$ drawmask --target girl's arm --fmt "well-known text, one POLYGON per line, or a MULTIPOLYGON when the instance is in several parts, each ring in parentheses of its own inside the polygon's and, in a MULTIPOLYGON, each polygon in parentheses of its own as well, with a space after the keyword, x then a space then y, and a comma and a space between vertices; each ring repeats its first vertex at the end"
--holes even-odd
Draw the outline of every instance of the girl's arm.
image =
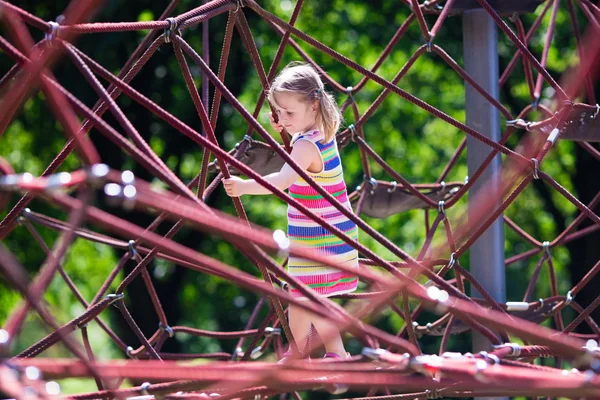
MULTIPOLYGON (((247 194, 259 195, 272 193, 270 190, 264 187, 253 179, 245 180, 235 177, 223 180, 224 187, 228 195, 232 197, 238 197, 247 194)), ((305 140, 300 140, 294 144, 290 156, 302 169, 307 170, 314 161, 321 162, 321 157, 315 145, 305 140)), ((267 175, 263 177, 265 180, 281 190, 288 189, 298 178, 299 176, 286 162, 279 172, 267 175)))

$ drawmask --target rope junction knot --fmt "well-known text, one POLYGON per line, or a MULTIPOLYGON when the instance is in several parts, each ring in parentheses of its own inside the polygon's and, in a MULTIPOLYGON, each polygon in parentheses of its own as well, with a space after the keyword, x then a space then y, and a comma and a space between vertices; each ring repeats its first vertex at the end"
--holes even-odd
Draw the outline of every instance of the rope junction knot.
POLYGON ((539 162, 536 158, 532 158, 531 160, 533 163, 534 164, 533 169, 533 175, 534 179, 539 179, 539 174, 538 176, 539 168, 539 162))
POLYGON ((446 214, 444 206, 445 205, 445 201, 441 200, 438 203, 438 212, 443 215, 444 219, 446 216, 446 214))
POLYGON ((164 332, 167 332, 170 338, 174 337, 174 330, 168 325, 163 325, 160 321, 158 325, 160 330, 164 332))
POLYGON ((532 122, 523 120, 523 119, 518 118, 518 119, 511 120, 507 120, 506 122, 506 126, 509 127, 514 127, 519 129, 523 129, 527 131, 531 131, 531 128, 532 122))
POLYGON ((356 128, 354 124, 350 124, 348 127, 351 133, 351 140, 355 142, 356 142, 356 128))
POLYGON ((264 331, 264 336, 267 337, 277 336, 281 336, 281 328, 266 327, 264 331))
POLYGON ((448 267, 451 268, 455 265, 456 261, 456 253, 454 252, 452 252, 450 256, 450 258, 449 262, 448 267))
POLYGON ((169 17, 164 20, 168 22, 168 24, 169 24, 164 33, 164 42, 166 43, 170 43, 171 41, 171 35, 175 34, 179 34, 180 36, 181 32, 178 29, 178 25, 176 19, 173 17, 169 17))
POLYGON ((111 304, 115 303, 115 302, 123 299, 124 298, 124 294, 123 293, 119 293, 117 294, 109 294, 105 296, 105 299, 110 299, 109 304, 111 304))
POLYGON ((50 45, 53 40, 58 37, 60 26, 56 21, 49 21, 48 23, 50 27, 50 32, 45 33, 44 40, 50 45))
POLYGON ((566 295, 566 298, 564 302, 564 306, 566 306, 570 305, 574 298, 574 295, 573 295, 571 290, 569 290, 566 295))
POLYGON ((102 183, 109 173, 110 169, 106 164, 101 163, 97 163, 88 168, 87 172, 88 180, 92 185, 96 187, 102 183))
POLYGON ((374 195, 375 191, 376 190, 378 186, 378 182, 372 176, 369 180, 370 186, 371 184, 371 189, 369 193, 370 195, 374 195))
POLYGON ((149 395, 148 389, 149 391, 151 384, 148 382, 144 382, 140 387, 140 393, 143 395, 149 395))
POLYGON ((128 243, 128 248, 131 255, 130 258, 133 259, 137 259, 139 256, 139 254, 136 248, 135 244, 135 240, 129 240, 128 243))
POLYGON ((381 348, 376 349, 368 347, 364 347, 361 352, 361 355, 373 360, 379 360, 382 355, 390 353, 386 350, 381 348))
POLYGON ((550 248, 550 242, 548 241, 544 241, 542 244, 542 248, 545 255, 549 258, 551 257, 550 248))
POLYGON ((521 354, 521 347, 519 344, 515 343, 502 343, 504 344, 497 345, 493 345, 491 346, 495 349, 501 349, 507 347, 511 348, 512 350, 510 356, 515 357, 519 357, 521 354))

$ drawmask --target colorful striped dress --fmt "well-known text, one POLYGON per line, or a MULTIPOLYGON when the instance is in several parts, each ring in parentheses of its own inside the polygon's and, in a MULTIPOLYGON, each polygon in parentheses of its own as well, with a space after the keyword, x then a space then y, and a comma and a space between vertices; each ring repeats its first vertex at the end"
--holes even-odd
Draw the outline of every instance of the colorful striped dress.
MULTIPOLYGON (((291 243, 312 248, 334 258, 337 263, 354 267, 358 267, 358 251, 290 205, 288 209, 288 237, 291 243)), ((291 275, 323 296, 329 296, 352 292, 357 289, 358 279, 356 275, 308 260, 290 255, 288 262, 288 270, 291 275)), ((316 182, 348 209, 352 210, 348 197, 340 158, 335 139, 324 145, 320 142, 325 136, 316 130, 293 137, 292 145, 300 140, 307 140, 315 144, 320 152, 324 166, 323 170, 318 173, 307 172, 316 182)), ((358 241, 358 230, 356 224, 348 219, 303 179, 299 178, 289 189, 290 196, 353 239, 358 241)), ((304 297, 296 288, 290 286, 290 292, 293 297, 304 297)))

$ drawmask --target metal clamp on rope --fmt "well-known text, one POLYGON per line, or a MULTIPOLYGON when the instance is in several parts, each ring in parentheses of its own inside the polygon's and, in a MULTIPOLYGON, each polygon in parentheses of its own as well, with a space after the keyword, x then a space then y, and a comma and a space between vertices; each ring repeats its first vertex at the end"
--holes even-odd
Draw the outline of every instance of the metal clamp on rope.
POLYGON ((71 182, 72 177, 70 173, 64 172, 59 173, 51 175, 47 178, 46 185, 46 190, 53 190, 58 189, 71 182))
POLYGON ((238 0, 234 1, 236 2, 236 9, 232 12, 237 13, 243 6, 244 8, 243 0, 238 0))
POLYGON ((129 240, 128 245, 129 251, 131 255, 130 258, 132 259, 136 259, 139 255, 136 248, 135 247, 135 240, 129 240))
POLYGON ((525 129, 526 131, 530 131, 530 127, 532 123, 533 122, 525 121, 522 119, 516 119, 514 120, 507 120, 506 122, 506 126, 509 127, 514 127, 520 129, 525 129))
POLYGON ((544 306, 544 300, 545 299, 541 298, 538 300, 540 304, 539 309, 540 310, 542 310, 544 306))
POLYGON ((567 293, 566 298, 564 304, 564 306, 570 305, 570 304, 574 298, 570 289, 567 293))
POLYGON ((448 267, 451 268, 455 265, 456 261, 456 253, 454 252, 452 252, 450 256, 450 258, 449 262, 448 267))
POLYGON ((544 252, 549 258, 551 257, 550 248, 550 242, 548 241, 544 241, 542 245, 542 248, 544 252))
POLYGON ((250 357, 253 360, 255 360, 259 358, 264 354, 262 350, 262 346, 259 345, 252 350, 250 357))
POLYGON ((364 347, 361 352, 361 355, 373 360, 379 360, 381 355, 387 354, 388 352, 387 350, 379 348, 375 349, 367 347, 364 347))
POLYGON ((115 302, 123 299, 124 298, 124 294, 123 293, 120 293, 116 294, 109 294, 105 296, 105 299, 110 299, 109 304, 113 304, 115 302))
POLYGON ((493 345, 491 346, 495 349, 499 349, 507 347, 509 347, 512 349, 512 353, 509 355, 515 357, 519 357, 521 353, 521 348, 519 344, 515 343, 503 343, 505 344, 497 345, 493 345))
POLYGON ((509 311, 525 311, 529 310, 529 303, 525 302, 506 302, 506 310, 509 311))
POLYGON ((446 217, 446 213, 444 208, 445 202, 442 200, 441 199, 438 203, 438 212, 444 216, 445 217, 446 217))
POLYGON ((371 189, 369 193, 371 195, 373 195, 374 194, 376 189, 377 189, 378 183, 375 179, 371 177, 369 180, 369 184, 370 183, 372 188, 371 189))
POLYGON ((351 133, 351 140, 355 142, 356 142, 356 128, 354 124, 350 124, 348 127, 351 133))
POLYGON ((533 171, 533 175, 534 179, 539 179, 539 174, 538 176, 539 168, 539 162, 536 158, 532 158, 531 161, 533 161, 534 167, 533 171))
POLYGON ((0 176, 0 187, 3 187, 4 190, 12 190, 16 191, 19 190, 19 184, 32 182, 34 178, 31 173, 26 172, 22 174, 15 174, 0 176))
POLYGON ((97 185, 103 182, 104 178, 109 174, 110 169, 107 164, 98 163, 91 166, 88 171, 88 179, 93 185, 97 185))
POLYGON ((132 346, 127 346, 126 351, 126 355, 130 358, 135 359, 135 358, 132 353, 134 349, 133 348, 132 346))
POLYGON ((444 397, 439 393, 439 389, 427 389, 425 392, 427 399, 436 399, 444 397))
POLYGON ((392 187, 387 189, 387 193, 391 193, 395 192, 395 191, 397 188, 397 182, 395 181, 391 181, 392 187))
POLYGON ((166 20, 169 24, 169 26, 165 31, 164 35, 165 39, 165 43, 170 43, 171 41, 171 35, 176 33, 177 27, 177 22, 174 17, 168 17, 170 18, 166 18, 166 20))
POLYGON ((560 133, 560 131, 558 128, 554 128, 549 135, 547 139, 547 142, 551 143, 551 145, 554 145, 560 133))
POLYGON ((279 336, 281 335, 281 330, 280 328, 266 327, 264 332, 264 336, 266 337, 279 336))
POLYGON ((237 347, 232 354, 232 360, 236 360, 239 357, 243 357, 244 355, 243 349, 241 347, 237 347))
POLYGON ((430 36, 429 41, 427 41, 425 45, 426 45, 426 51, 428 52, 432 52, 432 50, 434 35, 430 32, 428 32, 429 36, 430 36))
POLYGON ((598 115, 600 111, 600 104, 596 104, 596 109, 594 114, 593 116, 594 120, 598 115))
POLYGON ((22 210, 20 214, 17 218, 17 223, 22 224, 29 215, 30 217, 31 211, 29 208, 26 208, 22 210))
POLYGON ((353 91, 353 87, 351 86, 347 86, 346 89, 346 93, 349 99, 353 104, 355 101, 352 91, 353 91))
POLYGON ((160 321, 158 325, 160 330, 168 333, 168 334, 171 339, 174 335, 174 330, 168 325, 163 325, 160 321))
POLYGON ((148 382, 144 382, 140 387, 140 393, 143 395, 149 395, 148 389, 149 391, 151 384, 148 382))
POLYGON ((51 45, 52 40, 58 37, 58 33, 60 26, 57 22, 53 21, 49 21, 48 23, 50 26, 50 31, 49 33, 45 33, 45 41, 48 42, 48 45, 51 45))
POLYGON ((441 192, 444 193, 445 193, 446 189, 446 182, 442 180, 440 183, 441 187, 441 192))

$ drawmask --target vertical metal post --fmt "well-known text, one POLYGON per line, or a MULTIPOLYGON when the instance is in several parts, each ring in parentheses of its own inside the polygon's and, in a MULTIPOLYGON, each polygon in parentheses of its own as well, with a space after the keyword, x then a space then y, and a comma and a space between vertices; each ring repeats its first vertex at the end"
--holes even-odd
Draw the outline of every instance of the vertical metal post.
MULTIPOLYGON (((467 10, 463 15, 464 61, 466 71, 479 85, 496 99, 499 99, 499 83, 497 40, 497 28, 495 23, 485 10, 481 9, 467 10)), ((500 302, 506 302, 503 217, 499 217, 470 248, 470 271, 494 299, 500 302)), ((498 154, 471 188, 469 195, 469 219, 476 224, 475 212, 483 207, 498 207, 501 202, 501 158, 498 154), (481 200, 485 195, 485 201, 481 200)), ((498 110, 494 107, 470 85, 466 82, 466 124, 495 141, 500 140, 500 115, 498 110)), ((491 151, 490 147, 469 136, 467 138, 468 166, 469 176, 473 175, 491 151)), ((473 352, 490 350, 490 342, 480 334, 473 334, 473 352)), ((476 290, 472 289, 470 294, 474 297, 482 297, 476 290)))

